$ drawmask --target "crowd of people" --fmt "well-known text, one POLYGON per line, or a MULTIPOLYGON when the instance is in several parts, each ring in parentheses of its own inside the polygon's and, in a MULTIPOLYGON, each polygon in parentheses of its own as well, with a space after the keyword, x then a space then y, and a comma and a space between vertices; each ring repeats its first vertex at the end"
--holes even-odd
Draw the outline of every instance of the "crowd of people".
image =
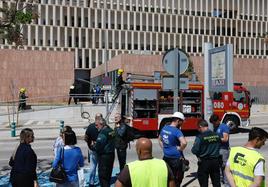
MULTIPOLYGON (((109 187, 111 182, 112 172, 116 152, 119 163, 120 173, 117 174, 117 179, 115 183, 115 187, 138 187, 142 186, 151 187, 179 187, 184 177, 184 172, 187 171, 189 163, 185 157, 183 152, 187 146, 187 141, 180 128, 185 119, 184 115, 180 112, 175 112, 171 117, 171 123, 164 126, 161 131, 158 139, 160 147, 163 149, 163 159, 158 159, 153 157, 152 152, 153 147, 150 139, 142 137, 137 137, 136 146, 137 160, 129 163, 126 162, 128 144, 130 140, 130 133, 131 129, 119 113, 115 114, 115 124, 113 129, 108 125, 100 112, 95 115, 95 122, 89 125, 86 130, 84 139, 89 147, 88 158, 90 163, 89 178, 89 187, 96 186, 96 171, 98 170, 99 185, 102 187, 109 187)), ((213 187, 218 187, 222 185, 226 187, 236 187, 265 186, 265 162, 264 158, 258 151, 265 143, 268 137, 268 133, 264 130, 260 128, 254 127, 250 130, 247 143, 243 146, 239 146, 230 148, 229 139, 230 130, 227 124, 221 123, 219 117, 213 114, 209 120, 213 125, 214 129, 209 129, 208 121, 200 120, 198 124, 198 129, 200 133, 196 136, 191 152, 197 157, 198 161, 197 179, 201 187, 208 187, 208 181, 210 176, 213 187)), ((37 163, 37 157, 30 144, 34 141, 34 132, 28 128, 24 128, 20 134, 20 142, 14 151, 10 159, 9 164, 12 168, 10 175, 10 181, 13 187, 38 187, 38 183, 36 171, 37 163)), ((77 144, 76 134, 70 126, 65 126, 62 130, 60 135, 55 141, 53 146, 54 152, 54 160, 51 167, 55 168, 61 163, 67 176, 63 184, 55 184, 59 187, 79 187, 78 169, 84 166, 84 160, 81 149, 75 145, 77 144)))

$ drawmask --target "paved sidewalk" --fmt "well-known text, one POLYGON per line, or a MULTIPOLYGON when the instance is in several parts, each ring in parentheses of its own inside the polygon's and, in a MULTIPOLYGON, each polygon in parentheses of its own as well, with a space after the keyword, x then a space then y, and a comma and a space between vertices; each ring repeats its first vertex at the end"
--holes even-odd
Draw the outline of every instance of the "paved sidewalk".
MULTIPOLYGON (((29 128, 33 129, 35 136, 35 140, 55 139, 59 134, 60 130, 60 124, 58 121, 53 123, 41 122, 39 121, 38 123, 30 125, 26 125, 24 124, 16 128, 16 137, 11 137, 11 128, 7 126, 3 127, 0 128, 0 142, 9 141, 15 141, 19 140, 19 136, 21 129, 25 128, 29 128)), ((76 122, 70 123, 65 123, 65 125, 68 125, 72 127, 76 133, 76 134, 79 138, 83 136, 85 132, 85 128, 87 127, 89 123, 85 120, 83 121, 76 122)))

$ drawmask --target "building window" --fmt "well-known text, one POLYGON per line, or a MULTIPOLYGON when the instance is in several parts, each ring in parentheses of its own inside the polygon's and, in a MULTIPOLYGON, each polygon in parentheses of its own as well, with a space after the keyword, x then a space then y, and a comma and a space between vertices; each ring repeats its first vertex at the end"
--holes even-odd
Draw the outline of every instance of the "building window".
POLYGON ((84 26, 87 27, 88 27, 88 17, 85 17, 84 20, 84 26))
POLYGON ((86 57, 85 68, 89 68, 89 57, 86 57))
POLYGON ((81 27, 81 17, 79 17, 78 20, 78 27, 81 27))
POLYGON ((72 47, 72 36, 69 36, 69 38, 68 45, 69 43, 68 47, 72 47))
POLYGON ((96 62, 94 60, 92 63, 92 68, 95 68, 96 66, 96 62))
POLYGON ((82 57, 79 57, 79 68, 82 68, 82 57))
POLYGON ((67 26, 67 22, 68 22, 67 16, 65 16, 64 19, 64 26, 67 26))
POLYGON ((142 30, 145 31, 146 31, 146 26, 142 26, 142 30))
POLYGON ((71 26, 74 26, 74 17, 72 15, 71 20, 71 26))

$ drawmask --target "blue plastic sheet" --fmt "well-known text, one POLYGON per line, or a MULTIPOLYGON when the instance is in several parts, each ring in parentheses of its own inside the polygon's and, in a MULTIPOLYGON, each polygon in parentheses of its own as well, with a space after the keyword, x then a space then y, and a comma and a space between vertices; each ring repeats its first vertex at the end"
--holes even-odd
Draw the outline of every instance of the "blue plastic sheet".
MULTIPOLYGON (((38 175, 38 182, 40 187, 54 187, 55 185, 55 183, 51 183, 49 180, 49 175, 50 171, 45 171, 47 172, 39 172, 38 175)), ((9 175, 5 176, 0 176, 0 187, 11 187, 11 185, 9 183, 9 175)), ((114 184, 116 180, 116 173, 120 172, 119 171, 119 168, 114 168, 113 171, 111 183, 112 183, 111 186, 114 186, 114 184)), ((84 168, 85 181, 85 185, 87 186, 89 185, 88 168, 84 168)), ((97 175, 95 181, 97 182, 94 184, 98 184, 98 175, 97 175)))

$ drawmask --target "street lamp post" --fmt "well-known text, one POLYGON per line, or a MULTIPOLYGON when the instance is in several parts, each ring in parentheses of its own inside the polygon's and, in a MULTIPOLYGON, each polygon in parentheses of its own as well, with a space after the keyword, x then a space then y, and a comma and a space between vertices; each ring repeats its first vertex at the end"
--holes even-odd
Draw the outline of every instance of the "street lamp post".
MULTIPOLYGON (((105 77, 108 77, 108 64, 107 58, 108 42, 108 28, 106 28, 108 16, 107 17, 108 11, 106 15, 107 5, 107 0, 104 0, 104 19, 105 35, 105 45, 104 56, 105 72, 105 77)), ((107 116, 109 112, 108 101, 108 90, 105 90, 106 112, 106 116, 107 116)))

